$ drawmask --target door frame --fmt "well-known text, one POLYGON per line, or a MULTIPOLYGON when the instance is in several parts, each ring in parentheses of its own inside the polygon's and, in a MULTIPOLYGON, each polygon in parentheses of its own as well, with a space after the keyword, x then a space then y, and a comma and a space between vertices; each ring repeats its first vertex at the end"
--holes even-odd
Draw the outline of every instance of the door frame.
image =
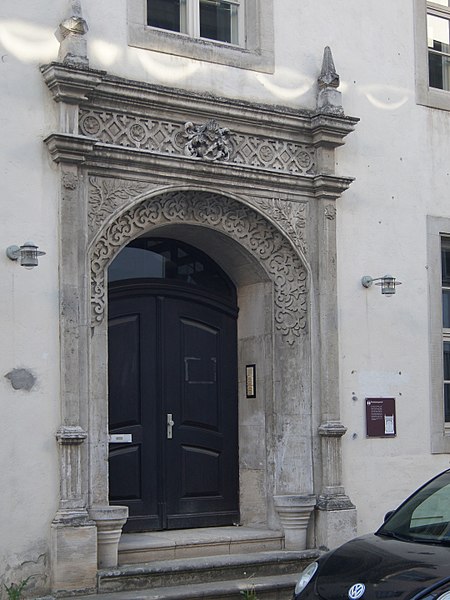
POLYGON ((105 295, 108 265, 122 248, 131 240, 146 233, 160 237, 174 237, 199 248, 219 264, 236 285, 240 310, 238 322, 239 440, 240 492, 241 524, 267 526, 275 529, 280 526, 272 497, 277 494, 300 493, 313 493, 312 440, 309 433, 312 427, 311 387, 313 383, 311 368, 312 361, 308 317, 308 292, 309 269, 300 252, 267 218, 246 203, 223 195, 192 191, 153 192, 137 199, 116 213, 94 239, 90 249, 92 335, 90 339, 89 356, 93 400, 90 404, 94 435, 91 458, 90 481, 91 505, 108 504, 107 474, 102 467, 105 457, 107 426, 106 326, 107 302, 105 295), (246 398, 243 378, 246 364, 257 364, 258 397, 251 400, 246 398), (302 386, 292 376, 293 371, 301 377, 302 386), (210 222, 204 218, 210 213, 210 222))

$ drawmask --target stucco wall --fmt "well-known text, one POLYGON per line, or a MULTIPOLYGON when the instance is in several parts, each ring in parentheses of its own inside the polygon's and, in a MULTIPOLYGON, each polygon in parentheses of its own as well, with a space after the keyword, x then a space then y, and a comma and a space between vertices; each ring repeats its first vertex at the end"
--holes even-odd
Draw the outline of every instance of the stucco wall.
MULTIPOLYGON (((449 186, 450 114, 415 104, 414 31, 412 3, 408 0, 365 2, 358 0, 319 3, 315 0, 274 2, 275 44, 275 71, 273 75, 201 62, 127 47, 126 0, 83 0, 83 14, 90 27, 87 37, 90 66, 122 77, 247 100, 313 109, 315 104, 316 86, 324 46, 330 45, 341 80, 344 110, 362 120, 338 153, 337 174, 355 177, 355 181, 338 202, 338 287, 340 330, 340 390, 342 423, 349 429, 343 440, 345 490, 357 507, 360 533, 376 528, 383 516, 420 483, 449 465, 448 454, 432 455, 430 437, 430 376, 429 372, 426 214, 450 217, 449 186), (397 400, 397 437, 393 439, 365 439, 364 397, 395 396, 397 400), (394 298, 383 298, 377 288, 363 289, 360 284, 361 275, 381 276, 389 271, 403 282, 394 298)), ((33 272, 21 268, 3 255, 0 302, 2 319, 1 363, 3 376, 14 368, 28 368, 37 379, 31 391, 17 390, 2 376, 0 397, 2 454, 0 473, 2 527, 0 557, 6 575, 25 561, 43 563, 48 544, 49 524, 57 508, 58 486, 55 432, 59 425, 58 267, 58 176, 42 140, 56 127, 56 108, 37 67, 57 58, 58 46, 54 33, 67 12, 64 3, 34 2, 5 3, 0 9, 0 121, 2 136, 1 176, 3 217, 0 221, 2 248, 32 239, 47 253, 33 272)), ((17 572, 21 575, 31 572, 28 566, 17 572)))

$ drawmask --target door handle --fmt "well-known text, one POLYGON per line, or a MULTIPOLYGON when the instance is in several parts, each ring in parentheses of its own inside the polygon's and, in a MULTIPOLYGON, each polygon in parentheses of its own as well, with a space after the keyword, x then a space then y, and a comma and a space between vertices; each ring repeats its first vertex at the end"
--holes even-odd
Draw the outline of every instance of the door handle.
POLYGON ((167 439, 172 439, 173 435, 173 427, 175 423, 174 422, 172 417, 173 417, 172 413, 167 413, 167 422, 166 420, 167 426, 167 439))

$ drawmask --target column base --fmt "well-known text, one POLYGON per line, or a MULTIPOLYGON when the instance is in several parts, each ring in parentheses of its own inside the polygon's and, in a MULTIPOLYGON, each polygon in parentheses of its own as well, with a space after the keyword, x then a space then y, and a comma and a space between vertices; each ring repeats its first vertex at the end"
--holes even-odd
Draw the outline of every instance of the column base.
MULTIPOLYGON (((315 514, 315 523, 316 547, 322 550, 329 550, 337 547, 353 538, 357 535, 357 513, 356 509, 352 504, 353 508, 335 509, 327 509, 319 508, 315 514)), ((329 507, 333 504, 330 502, 329 507)))
POLYGON ((309 523, 310 517, 316 503, 316 497, 313 495, 283 495, 274 497, 275 508, 278 514, 285 536, 285 550, 301 550, 306 549, 307 543, 307 528, 309 523))
POLYGON ((128 507, 122 506, 104 506, 102 507, 94 507, 90 509, 90 515, 97 525, 97 539, 98 567, 103 568, 116 567, 118 564, 118 547, 123 527, 128 517, 128 507))
POLYGON ((72 525, 55 522, 51 526, 51 585, 53 593, 64 592, 94 593, 96 589, 97 561, 97 531, 94 522, 86 522, 82 525, 72 525))

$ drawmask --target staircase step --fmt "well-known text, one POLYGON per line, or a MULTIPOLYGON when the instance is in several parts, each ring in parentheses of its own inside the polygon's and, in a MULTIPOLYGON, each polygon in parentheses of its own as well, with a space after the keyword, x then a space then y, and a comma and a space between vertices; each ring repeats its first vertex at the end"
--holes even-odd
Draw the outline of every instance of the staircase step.
POLYGON ((262 577, 252 577, 240 580, 222 581, 173 586, 140 590, 105 593, 94 595, 71 597, 71 600, 192 600, 244 600, 242 592, 249 591, 254 591, 258 600, 289 600, 292 596, 293 590, 299 574, 292 574, 262 577))
POLYGON ((273 577, 283 575, 297 575, 306 565, 318 556, 318 552, 313 549, 303 551, 272 551, 230 555, 224 555, 195 558, 166 560, 136 565, 125 565, 112 569, 101 570, 98 574, 98 592, 128 592, 138 590, 152 589, 155 594, 158 588, 179 586, 183 588, 185 594, 187 586, 216 582, 247 581, 253 582, 254 578, 265 577, 273 577))
POLYGON ((259 528, 230 526, 232 527, 223 527, 141 533, 122 534, 119 548, 119 565, 147 563, 153 561, 182 558, 188 558, 262 551, 274 551, 283 549, 284 540, 282 532, 259 528))

